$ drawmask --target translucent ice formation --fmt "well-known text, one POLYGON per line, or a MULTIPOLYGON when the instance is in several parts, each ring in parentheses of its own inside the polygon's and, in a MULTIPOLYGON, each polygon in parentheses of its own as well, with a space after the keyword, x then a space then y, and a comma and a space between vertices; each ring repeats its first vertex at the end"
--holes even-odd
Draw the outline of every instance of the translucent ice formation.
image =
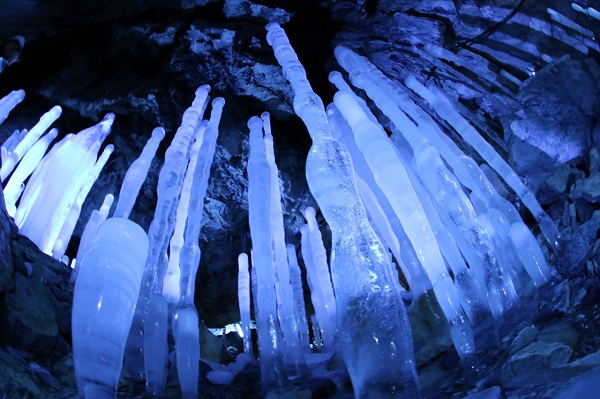
POLYGON ((119 217, 128 218, 131 211, 136 200, 142 185, 146 178, 152 161, 160 143, 164 137, 165 131, 161 126, 153 130, 152 135, 144 147, 141 154, 131 165, 127 171, 123 181, 114 213, 114 217, 119 217))
POLYGON ((0 169, 0 179, 5 180, 8 175, 9 175, 25 154, 38 140, 53 122, 59 118, 62 112, 62 108, 59 106, 55 106, 41 117, 38 123, 32 128, 12 151, 6 160, 3 160, 2 166, 0 169))
POLYGON ((58 133, 58 129, 51 129, 47 134, 37 141, 25 155, 13 173, 4 189, 4 194, 6 205, 9 215, 14 217, 16 210, 16 203, 24 189, 24 182, 33 172, 41 160, 50 144, 56 137, 58 133))
POLYGON ((279 289, 278 304, 278 313, 284 341, 284 359, 290 374, 294 376, 307 375, 308 371, 300 342, 299 327, 295 312, 293 289, 290 280, 290 274, 285 239, 285 235, 278 169, 275 160, 273 137, 271 133, 270 115, 266 112, 261 115, 264 132, 265 155, 270 168, 271 176, 270 180, 271 184, 271 221, 274 261, 277 283, 279 289))
POLYGON ((158 197, 154 217, 149 229, 148 236, 150 245, 143 279, 135 315, 127 345, 125 368, 129 375, 136 381, 144 381, 143 338, 144 322, 148 313, 148 303, 152 294, 161 292, 168 262, 167 251, 169 240, 174 228, 175 216, 182 184, 189 155, 189 150, 207 104, 208 94, 211 86, 204 85, 196 90, 194 100, 189 108, 183 113, 182 122, 165 154, 165 160, 159 175, 159 180, 157 190, 158 197))
POLYGON ((294 110, 306 125, 313 141, 307 160, 307 178, 311 191, 315 197, 332 231, 331 273, 336 296, 338 340, 340 351, 348 369, 357 397, 368 395, 382 397, 395 395, 415 398, 419 396, 419 386, 414 361, 410 327, 398 287, 390 273, 391 267, 386 253, 370 225, 359 197, 349 154, 341 144, 332 138, 322 101, 313 91, 306 77, 305 71, 292 48, 284 31, 278 24, 272 23, 267 26, 267 40, 274 50, 275 55, 294 91, 294 110))
POLYGON ((83 204, 93 185, 99 176, 108 159, 114 150, 114 146, 109 143, 105 148, 85 180, 70 209, 66 210, 63 221, 62 226, 55 226, 54 234, 51 239, 54 239, 53 245, 52 256, 56 259, 61 259, 64 255, 80 215, 83 204))
POLYGON ((193 175, 184 242, 180 255, 180 297, 175 315, 174 332, 176 344, 177 368, 183 398, 197 397, 199 374, 199 332, 198 317, 194 299, 196 274, 200 263, 200 249, 198 243, 204 206, 204 201, 208 185, 210 170, 213 160, 219 131, 218 127, 225 102, 223 98, 219 97, 213 100, 210 120, 202 141, 193 175), (180 357, 186 360, 181 362, 180 357))
POLYGON ((91 398, 115 398, 122 366, 125 344, 134 313, 145 261, 148 251, 148 239, 143 229, 130 220, 119 218, 112 218, 103 223, 99 230, 95 244, 81 262, 79 274, 75 287, 72 315, 73 354, 78 391, 80 397, 91 398))
POLYGON ((311 287, 311 291, 317 292, 315 296, 316 301, 313 305, 315 309, 315 313, 321 330, 325 351, 331 352, 336 350, 336 304, 328 267, 326 251, 322 240, 322 236, 317 223, 315 210, 311 207, 307 207, 303 213, 307 221, 307 228, 301 228, 303 246, 302 247, 302 252, 307 270, 307 278, 311 287))
POLYGON ((238 266, 239 270, 238 275, 238 301, 241 320, 241 326, 243 334, 242 336, 244 347, 244 352, 254 358, 253 351, 250 324, 251 317, 250 310, 250 279, 248 257, 246 253, 241 253, 238 257, 238 266))
POLYGON ((21 102, 22 102, 25 96, 25 90, 16 90, 3 97, 0 101, 0 125, 4 121, 12 109, 21 102))
POLYGON ((74 201, 90 172, 96 162, 97 154, 103 141, 109 133, 114 119, 114 114, 108 113, 101 122, 74 135, 69 135, 53 146, 51 150, 42 160, 30 178, 23 194, 15 216, 15 221, 21 234, 26 235, 45 253, 51 254, 55 240, 74 201))
POLYGON ((271 169, 267 160, 263 132, 263 124, 260 118, 254 117, 247 122, 250 130, 250 153, 248 163, 248 189, 249 221, 253 252, 252 251, 253 268, 256 272, 257 289, 255 290, 257 299, 256 306, 258 308, 257 325, 261 364, 261 383, 264 391, 280 388, 287 384, 287 376, 283 366, 282 339, 277 316, 277 303, 275 291, 272 262, 273 257, 271 225, 271 169))

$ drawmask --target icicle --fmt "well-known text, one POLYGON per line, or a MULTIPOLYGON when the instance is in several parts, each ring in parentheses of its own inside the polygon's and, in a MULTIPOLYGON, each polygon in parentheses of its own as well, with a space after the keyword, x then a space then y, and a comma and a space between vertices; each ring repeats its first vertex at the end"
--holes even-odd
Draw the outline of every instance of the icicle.
POLYGON ((158 127, 153 130, 151 137, 147 142, 143 149, 141 154, 130 166, 125 174, 114 213, 114 217, 118 217, 129 218, 130 213, 134 205, 142 185, 146 179, 149 168, 160 143, 165 136, 165 132, 162 127, 158 127))
POLYGON ((42 160, 30 178, 21 198, 15 217, 15 221, 21 233, 31 239, 44 252, 50 255, 57 235, 56 226, 60 229, 68 211, 89 173, 96 161, 97 154, 102 142, 110 132, 114 118, 114 114, 108 113, 101 122, 74 135, 69 135, 55 145, 52 149, 42 160))
POLYGON ((195 133, 205 110, 210 86, 204 85, 196 89, 194 102, 183 114, 182 122, 165 154, 165 160, 159 175, 157 190, 158 195, 154 218, 150 226, 148 234, 149 242, 149 250, 135 315, 127 345, 125 364, 125 369, 134 381, 144 381, 143 335, 144 323, 148 313, 148 304, 152 294, 162 292, 162 286, 168 262, 167 255, 168 240, 173 231, 178 200, 189 155, 189 150, 195 133))
POLYGON ((190 157, 181 192, 179 203, 177 207, 175 228, 170 241, 168 266, 164 280, 162 293, 166 297, 168 302, 174 304, 178 302, 180 295, 180 279, 181 275, 179 265, 181 248, 184 243, 184 235, 190 196, 194 172, 197 162, 198 156, 205 132, 208 126, 208 120, 203 120, 196 133, 195 140, 190 153, 190 157))
POLYGON ((344 146, 332 138, 322 100, 312 91, 303 67, 295 54, 283 29, 275 22, 267 25, 267 41, 273 48, 275 55, 294 91, 294 110, 304 122, 313 141, 307 160, 307 181, 332 231, 331 274, 336 296, 337 325, 339 348, 345 361, 357 396, 364 395, 380 396, 400 394, 415 398, 419 397, 419 385, 415 366, 410 327, 400 293, 389 272, 391 268, 387 254, 370 225, 364 208, 361 204, 352 168, 350 156, 344 146), (386 317, 392 311, 394 318, 386 317))
POLYGON ((555 224, 541 207, 533 194, 523 183, 514 171, 498 153, 494 150, 492 146, 483 139, 475 129, 471 126, 446 102, 433 95, 428 89, 421 84, 413 77, 408 77, 405 84, 428 102, 442 118, 443 118, 460 134, 463 139, 473 146, 477 151, 486 161, 506 182, 517 194, 532 213, 538 222, 543 233, 548 241, 556 251, 562 250, 561 245, 562 239, 555 224))
POLYGON ((13 109, 21 102, 22 102, 25 96, 25 90, 17 90, 13 91, 4 97, 0 99, 0 124, 2 124, 12 109, 13 109))
POLYGON ((270 168, 271 196, 270 195, 271 207, 270 211, 274 259, 280 294, 279 318, 283 336, 284 348, 284 361, 291 377, 307 376, 309 372, 304 357, 300 340, 298 321, 295 315, 295 310, 293 290, 290 280, 290 274, 285 241, 285 233, 279 179, 279 172, 275 160, 273 137, 271 133, 270 116, 266 111, 261 116, 263 124, 265 152, 267 162, 270 168))
POLYGON ((257 329, 260 347, 261 371, 261 382, 264 391, 280 388, 287 384, 287 378, 283 365, 282 343, 277 318, 276 299, 272 267, 271 202, 271 170, 266 158, 261 119, 253 116, 247 123, 250 130, 250 154, 248 162, 248 177, 249 181, 248 194, 250 229, 253 251, 253 268, 256 272, 257 279, 257 329))
POLYGON ((310 346, 310 338, 308 330, 308 324, 303 291, 303 287, 301 273, 296 254, 296 249, 294 245, 288 244, 286 247, 289 266, 290 268, 290 280, 293 290, 295 309, 295 314, 298 321, 301 344, 305 352, 309 352, 310 346))
POLYGON ((59 106, 55 106, 41 117, 39 121, 27 134, 19 143, 11 153, 6 161, 2 163, 2 167, 0 169, 0 179, 5 180, 25 154, 38 140, 51 124, 59 118, 62 112, 62 108, 59 106))
POLYGON ((199 152, 196 166, 194 170, 190 196, 184 242, 180 255, 180 268, 181 272, 180 287, 180 297, 175 315, 176 319, 175 338, 176 342, 189 342, 181 346, 176 346, 176 353, 178 365, 178 373, 183 397, 197 397, 197 391, 199 376, 199 334, 198 317, 194 299, 196 274, 200 263, 200 249, 198 244, 205 198, 219 130, 219 125, 225 100, 219 97, 212 101, 212 110, 209 124, 205 132, 199 152))
POLYGON ((9 215, 14 217, 16 210, 16 203, 24 189, 24 182, 35 169, 43 157, 47 149, 51 143, 56 137, 58 133, 58 129, 51 129, 48 133, 35 143, 29 151, 25 155, 14 172, 3 190, 7 209, 9 215))
POLYGON ((70 208, 66 207, 63 210, 63 216, 57 223, 48 243, 53 246, 52 256, 56 259, 60 259, 64 254, 80 215, 83 204, 88 194, 110 156, 114 150, 114 146, 109 143, 105 148, 87 177, 84 182, 79 192, 75 198, 70 208))
POLYGON ((72 316, 73 348, 73 358, 79 396, 83 398, 115 398, 121 371, 126 340, 132 320, 143 271, 145 258, 148 252, 148 242, 146 234, 142 228, 131 221, 121 218, 111 218, 99 228, 97 241, 82 261, 74 292, 72 316))
POLYGON ((241 320, 241 327, 242 331, 241 335, 243 340, 244 352, 254 359, 254 357, 250 324, 251 320, 250 305, 250 277, 248 259, 247 254, 241 253, 238 257, 238 302, 241 320))

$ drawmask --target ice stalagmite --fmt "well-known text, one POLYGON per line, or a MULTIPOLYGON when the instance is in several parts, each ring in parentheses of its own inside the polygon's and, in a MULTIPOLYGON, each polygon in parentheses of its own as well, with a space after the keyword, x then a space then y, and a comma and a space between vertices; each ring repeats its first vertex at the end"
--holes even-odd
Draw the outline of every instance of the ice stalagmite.
MULTIPOLYGON (((150 245, 135 316, 127 345, 125 369, 134 381, 144 381, 143 339, 144 322, 149 311, 148 306, 152 294, 162 295, 162 286, 167 265, 167 249, 170 237, 174 229, 175 215, 191 144, 205 110, 210 86, 204 85, 196 89, 194 103, 183 113, 182 122, 165 154, 165 160, 159 175, 157 190, 157 203, 153 220, 149 229, 148 236, 150 245)), ((158 309, 163 309, 162 304, 156 303, 158 309)), ((156 297, 156 302, 160 302, 160 298, 156 297)))
POLYGON ((279 303, 279 318, 284 340, 285 353, 284 360, 291 376, 308 375, 308 370, 304 357, 300 340, 298 320, 295 316, 295 311, 293 290, 290 280, 290 275, 285 240, 285 235, 278 170, 275 160, 273 137, 271 133, 270 115, 266 112, 261 115, 263 123, 266 158, 270 168, 271 174, 271 222, 274 258, 280 296, 278 297, 279 303))
POLYGON ((305 305, 304 298, 301 274, 296 254, 296 249, 294 245, 288 244, 286 247, 290 272, 290 281, 292 285, 293 291, 295 309, 296 319, 297 317, 301 344, 305 352, 307 352, 309 348, 310 340, 308 329, 308 324, 305 305))
MULTIPOLYGON (((323 308, 318 313, 315 305, 315 308, 324 343, 325 351, 332 352, 336 350, 336 302, 328 268, 326 251, 322 240, 322 236, 317 223, 315 210, 311 207, 307 207, 303 212, 307 223, 306 235, 308 242, 309 251, 307 253, 303 252, 303 256, 307 264, 307 277, 311 280, 313 287, 319 294, 319 307, 323 308), (309 270, 308 264, 312 265, 309 270), (307 262, 307 257, 311 258, 307 262)), ((303 236, 306 233, 302 231, 303 236)))
POLYGON ((61 259, 64 255, 80 215, 83 204, 92 187, 110 156, 114 150, 114 146, 109 143, 105 148, 92 169, 86 178, 79 192, 70 207, 66 206, 63 210, 62 225, 60 225, 60 219, 55 227, 50 243, 53 246, 52 255, 55 259, 61 259))
MULTIPOLYGON (((471 158, 466 156, 450 138, 445 135, 431 116, 413 102, 407 93, 408 89, 404 86, 392 81, 388 78, 365 58, 342 46, 337 46, 335 50, 336 58, 340 64, 349 72, 359 70, 367 74, 370 79, 394 101, 399 108, 417 122, 420 131, 439 152, 446 163, 452 168, 454 173, 461 183, 471 190, 484 202, 493 215, 488 215, 499 230, 498 222, 508 224, 501 234, 496 235, 498 239, 509 239, 508 232, 511 225, 516 223, 520 226, 523 222, 514 206, 499 195, 475 161, 471 158)), ((536 285, 544 285, 551 277, 552 273, 545 261, 536 258, 527 252, 519 252, 519 257, 524 258, 523 262, 524 266, 536 285)), ((536 240, 532 233, 521 236, 523 240, 527 240, 528 246, 534 246, 536 240)), ((514 245, 510 247, 514 252, 514 245)))
POLYGON ((3 160, 2 166, 0 169, 0 179, 5 180, 8 175, 9 175, 25 154, 38 140, 51 124, 59 118, 62 113, 62 108, 59 106, 55 106, 41 117, 39 121, 26 135, 19 143, 10 154, 6 160, 3 160))
MULTIPOLYGON (((506 310, 518 307, 518 299, 512 281, 505 268, 500 264, 491 240, 477 220, 477 215, 471 203, 461 187, 457 179, 445 165, 438 152, 423 135, 420 131, 387 95, 360 70, 356 70, 351 73, 351 81, 358 87, 364 89, 377 106, 396 126, 413 150, 417 173, 428 190, 453 237, 462 239, 457 243, 471 264, 471 273, 481 276, 480 281, 485 281, 495 318, 500 318, 506 310)), ((463 272, 471 274, 465 268, 463 272)))
POLYGON ((21 102, 22 102, 25 96, 25 90, 15 90, 7 95, 0 99, 0 124, 2 124, 10 112, 15 107, 21 102))
POLYGON ((194 171, 196 167, 198 156, 203 139, 204 133, 208 125, 208 120, 203 120, 197 131, 195 140, 190 153, 190 157, 182 188, 179 202, 176 213, 176 221, 174 231, 170 241, 169 250, 169 261, 164 280, 162 293, 166 297, 168 302, 174 304, 178 302, 180 294, 180 278, 181 274, 179 265, 181 248, 184 243, 184 235, 186 223, 194 171))
POLYGON ((257 322, 257 329, 260 352, 261 380, 262 389, 266 392, 285 386, 287 382, 287 378, 283 363, 283 344, 277 317, 277 305, 274 282, 272 262, 271 205, 271 170, 267 161, 263 133, 263 125, 261 119, 253 116, 248 122, 250 133, 250 153, 248 163, 248 195, 250 232, 252 240, 252 269, 256 271, 257 289, 252 291, 256 292, 257 322))
POLYGON ((95 242, 99 226, 105 221, 107 217, 114 200, 114 196, 111 194, 107 194, 100 209, 92 211, 92 213, 85 226, 80 241, 76 257, 77 262, 75 264, 72 271, 69 283, 74 286, 81 263, 84 257, 95 242))
POLYGON ((184 242, 180 255, 180 297, 174 317, 174 333, 176 349, 177 367, 183 399, 198 398, 200 338, 199 333, 198 316, 194 301, 196 275, 200 262, 201 255, 198 242, 199 238, 205 198, 219 130, 218 129, 225 100, 219 97, 212 101, 212 110, 209 124, 206 129, 198 155, 198 159, 194 170, 189 205, 187 212, 187 223, 184 236, 184 242))
POLYGON ((32 146, 32 147, 25 155, 13 173, 6 186, 3 190, 7 209, 9 215, 14 216, 16 211, 16 207, 15 205, 25 187, 23 183, 35 169, 43 157, 47 149, 51 143, 56 137, 58 133, 58 129, 52 129, 32 146))
POLYGON ((352 129, 356 143, 369 167, 378 186, 383 192, 401 223, 431 281, 439 303, 449 323, 451 336, 458 353, 467 364, 473 362, 475 353, 473 333, 464 312, 460 306, 459 295, 447 271, 436 240, 425 213, 404 167, 398 158, 385 132, 378 126, 368 119, 360 107, 349 93, 341 91, 334 95, 334 102, 352 129))
POLYGON ((50 152, 44 157, 30 178, 21 198, 15 217, 20 233, 30 238, 44 253, 51 254, 56 234, 55 226, 61 226, 69 209, 95 163, 98 151, 103 141, 110 132, 114 118, 114 114, 108 113, 101 122, 74 135, 68 135, 60 142, 54 145, 50 152))
POLYGON ((340 350, 349 372, 357 398, 369 395, 373 397, 394 397, 416 398, 420 396, 418 379, 415 366, 410 327, 403 302, 393 276, 389 274, 390 266, 388 256, 370 225, 358 194, 350 157, 346 149, 332 137, 322 101, 313 91, 306 77, 306 73, 293 50, 285 33, 278 24, 272 23, 267 26, 267 40, 274 50, 275 55, 294 91, 294 110, 306 125, 313 141, 307 160, 307 178, 311 191, 316 199, 332 231, 331 272, 336 296, 338 341, 340 350))
POLYGON ((153 130, 151 137, 147 142, 142 151, 141 155, 131 164, 124 177, 119 196, 114 213, 114 217, 119 217, 128 218, 131 211, 134 205, 142 185, 146 179, 151 163, 155 155, 159 145, 165 135, 165 131, 162 127, 158 127, 153 130))
POLYGON ((81 262, 79 274, 75 287, 72 314, 73 354, 78 391, 80 397, 88 399, 105 399, 116 398, 126 341, 135 308, 144 266, 144 262, 148 252, 148 239, 143 229, 133 222, 122 218, 112 218, 103 223, 98 232, 98 236, 95 243, 81 262))
POLYGON ((241 325, 243 336, 242 336, 244 348, 244 352, 250 356, 254 357, 252 344, 252 340, 250 326, 251 315, 250 310, 250 278, 248 258, 247 254, 241 253, 238 257, 238 302, 241 320, 241 325))
POLYGON ((451 105, 433 93, 411 76, 406 79, 405 84, 428 102, 434 110, 452 126, 486 161, 506 182, 517 194, 532 213, 536 219, 545 237, 555 250, 560 250, 562 240, 557 228, 553 221, 541 207, 534 195, 524 184, 515 172, 501 156, 480 135, 460 114, 453 109, 451 105))

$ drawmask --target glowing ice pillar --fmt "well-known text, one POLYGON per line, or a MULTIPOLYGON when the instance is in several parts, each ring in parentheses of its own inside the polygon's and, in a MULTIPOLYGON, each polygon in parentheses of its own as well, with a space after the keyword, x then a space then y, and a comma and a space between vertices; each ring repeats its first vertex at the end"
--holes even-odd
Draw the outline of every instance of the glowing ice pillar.
MULTIPOLYGON (((153 221, 150 226, 148 234, 150 245, 137 307, 127 345, 125 364, 125 369, 134 380, 141 381, 145 380, 144 361, 144 325, 148 316, 151 312, 150 299, 154 296, 153 306, 157 311, 162 310, 161 322, 166 326, 168 316, 165 310, 166 303, 161 293, 167 262, 167 250, 169 239, 173 231, 175 215, 189 153, 190 146, 205 109, 210 86, 204 85, 196 90, 195 98, 192 104, 183 114, 182 122, 165 154, 164 164, 159 174, 159 179, 157 189, 158 198, 153 221)), ((155 319, 159 316, 155 314, 155 319)))
POLYGON ((387 254, 369 223, 358 193, 350 156, 344 146, 332 138, 322 101, 313 91, 306 77, 306 73, 293 50, 285 33, 277 23, 267 25, 267 40, 274 50, 275 55, 294 91, 294 109, 306 125, 313 141, 307 160, 307 178, 311 191, 316 199, 332 231, 331 271, 336 297, 339 348, 346 363, 357 397, 368 395, 375 397, 394 396, 416 398, 420 396, 418 379, 415 366, 410 326, 398 287, 390 273, 391 268, 387 254))
POLYGON ((200 346, 198 315, 194 302, 195 282, 201 255, 198 240, 200 233, 204 202, 218 135, 218 128, 225 100, 219 97, 212 101, 212 109, 210 121, 204 135, 193 174, 193 179, 189 204, 184 243, 180 255, 180 297, 174 317, 174 330, 176 350, 177 368, 183 399, 193 399, 198 397, 200 346))
POLYGON ((257 288, 256 293, 258 313, 257 318, 257 329, 260 352, 261 374, 262 387, 266 394, 269 390, 280 388, 287 384, 287 377, 283 367, 282 348, 282 339, 277 318, 277 305, 273 274, 272 260, 271 209, 271 172, 266 156, 261 119, 257 117, 252 117, 247 124, 250 130, 250 153, 248 163, 248 187, 249 221, 252 244, 253 269, 256 273, 257 288))
POLYGON ((135 223, 123 218, 112 218, 103 223, 98 232, 98 236, 95 243, 81 263, 79 274, 75 287, 72 315, 73 352, 76 379, 80 397, 88 399, 102 399, 115 398, 123 360, 125 345, 135 308, 144 266, 144 262, 148 252, 148 239, 143 229, 135 223))

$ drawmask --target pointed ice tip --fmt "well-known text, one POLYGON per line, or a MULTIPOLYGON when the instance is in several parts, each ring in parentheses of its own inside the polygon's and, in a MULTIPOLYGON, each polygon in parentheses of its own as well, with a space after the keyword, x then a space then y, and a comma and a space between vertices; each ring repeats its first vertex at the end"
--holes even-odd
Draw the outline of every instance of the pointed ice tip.
POLYGON ((252 129, 252 125, 259 124, 260 124, 262 130, 262 121, 258 116, 254 116, 250 118, 247 124, 248 128, 252 129))
POLYGON ((342 76, 340 72, 338 71, 333 71, 329 74, 328 78, 331 83, 336 83, 334 82, 342 78, 342 76))
POLYGON ((156 127, 152 132, 152 137, 154 138, 158 138, 156 139, 161 140, 164 138, 165 134, 165 129, 161 127, 156 127))
POLYGON ((20 89, 21 90, 16 90, 15 92, 19 102, 23 100, 26 94, 26 92, 24 90, 20 89))
POLYGON ((211 89, 210 85, 206 84, 201 86, 195 91, 195 96, 197 96, 203 93, 209 93, 211 89))
POLYGON ((225 104, 225 99, 222 97, 216 97, 212 102, 212 106, 213 108, 218 107, 223 108, 225 104))
POLYGON ((314 208, 312 207, 308 207, 304 209, 303 213, 306 219, 307 219, 310 217, 316 217, 316 212, 314 208))
POLYGON ((280 24, 277 22, 271 22, 266 25, 266 30, 269 32, 276 29, 281 28, 280 24))
POLYGON ((22 36, 18 35, 18 36, 13 37, 13 40, 17 41, 19 43, 21 50, 24 46, 25 42, 25 38, 22 36))

